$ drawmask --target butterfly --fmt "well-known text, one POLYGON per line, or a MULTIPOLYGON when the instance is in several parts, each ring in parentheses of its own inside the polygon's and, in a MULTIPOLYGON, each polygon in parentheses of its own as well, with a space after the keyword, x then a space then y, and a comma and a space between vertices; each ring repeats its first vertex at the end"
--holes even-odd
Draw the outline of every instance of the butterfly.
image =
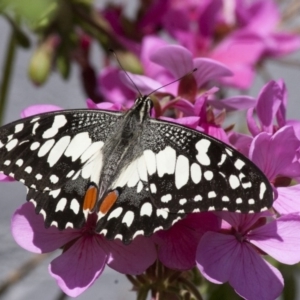
POLYGON ((125 113, 101 110, 64 110, 37 115, 13 122, 0 128, 0 171, 28 186, 27 200, 32 202, 35 206, 36 213, 43 215, 46 227, 55 226, 62 230, 69 227, 74 228, 81 228, 91 213, 97 214, 96 232, 104 235, 109 239, 120 239, 126 244, 139 235, 148 236, 159 230, 168 228, 190 213, 205 211, 227 211, 245 213, 252 213, 266 210, 272 205, 273 191, 269 181, 256 165, 240 153, 228 145, 208 135, 178 124, 151 118, 152 100, 147 95, 137 98, 132 108, 125 113))

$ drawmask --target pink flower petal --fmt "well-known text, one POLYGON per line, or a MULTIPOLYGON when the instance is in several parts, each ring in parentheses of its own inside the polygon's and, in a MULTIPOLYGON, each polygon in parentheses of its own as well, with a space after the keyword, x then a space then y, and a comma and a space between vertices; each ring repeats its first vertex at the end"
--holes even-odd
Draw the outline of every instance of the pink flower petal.
POLYGON ((283 279, 279 271, 267 262, 263 260, 249 244, 238 242, 234 236, 218 233, 206 232, 200 242, 197 251, 196 259, 198 267, 203 275, 209 280, 215 283, 222 283, 228 281, 233 287, 237 293, 246 299, 251 299, 274 300, 281 293, 283 286, 283 279))
POLYGON ((242 243, 241 251, 239 255, 238 260, 233 263, 231 275, 229 282, 238 294, 244 298, 250 300, 254 299, 267 300, 274 300, 281 294, 284 283, 283 278, 279 270, 266 261, 247 243, 242 243))
POLYGON ((12 234, 16 242, 23 248, 29 251, 36 253, 44 253, 53 251, 61 247, 70 241, 78 237, 79 235, 78 230, 73 229, 69 228, 63 231, 59 231, 56 227, 53 226, 47 229, 44 225, 44 221, 42 215, 36 215, 34 206, 31 202, 27 202, 17 209, 12 218, 11 225, 12 234))
POLYGON ((21 112, 21 117, 23 118, 38 114, 49 112, 62 110, 62 108, 58 106, 54 105, 43 104, 39 105, 33 105, 26 108, 21 112))
POLYGON ((107 258, 107 256, 101 247, 99 241, 99 237, 93 237, 87 237, 78 239, 73 245, 50 263, 49 268, 50 275, 55 278, 60 288, 68 295, 72 297, 78 296, 94 283, 95 280, 100 276, 104 269, 107 258))
POLYGON ((169 71, 170 71, 174 78, 178 78, 192 71, 194 67, 193 64, 193 58, 191 52, 185 48, 181 46, 177 45, 169 45, 160 48, 154 52, 151 56, 151 60, 156 63, 160 65, 165 67, 169 71))
POLYGON ((247 157, 248 157, 249 153, 250 146, 253 138, 252 137, 248 135, 242 134, 235 132, 233 132, 228 135, 230 143, 231 143, 235 148, 236 149, 247 157))
POLYGON ((300 215, 286 215, 279 218, 275 221, 269 223, 263 226, 257 228, 251 231, 248 235, 249 241, 277 260, 285 264, 294 264, 300 261, 300 215))
POLYGON ((104 240, 102 243, 102 247, 109 256, 108 265, 113 269, 121 273, 135 275, 139 274, 145 271, 149 266, 153 264, 157 257, 155 246, 152 240, 149 238, 141 236, 137 236, 129 245, 124 245, 121 241, 117 240, 112 241, 104 240))
POLYGON ((279 187, 277 188, 278 194, 278 196, 276 200, 273 204, 274 209, 281 214, 298 213, 300 212, 300 186, 299 184, 297 185, 286 187, 279 187))
POLYGON ((212 213, 204 213, 190 214, 184 219, 180 221, 166 231, 159 231, 154 237, 158 245, 158 256, 160 261, 166 266, 171 269, 186 270, 190 269, 195 266, 195 256, 198 243, 202 235, 208 230, 215 231, 219 229, 220 225, 219 219, 212 213))
POLYGON ((199 123, 200 118, 198 117, 192 116, 188 117, 184 117, 176 119, 171 118, 162 116, 159 119, 174 123, 180 124, 194 129, 197 129, 197 127, 199 123))
POLYGON ((261 122, 266 129, 265 131, 271 132, 272 127, 274 118, 282 102, 283 95, 280 87, 277 83, 277 82, 272 80, 264 86, 260 93, 258 97, 256 108, 257 114, 261 122))
POLYGON ((197 82, 197 86, 200 87, 205 83, 206 83, 210 80, 216 80, 224 76, 232 76, 233 74, 229 68, 225 65, 222 63, 212 59, 206 58, 197 58, 193 60, 194 69, 196 66, 197 70, 197 71, 193 73, 195 78, 197 82))
POLYGON ((233 97, 221 100, 208 100, 207 102, 215 108, 220 109, 220 110, 225 109, 228 111, 241 110, 248 109, 255 106, 256 102, 255 98, 248 96, 237 96, 233 97))

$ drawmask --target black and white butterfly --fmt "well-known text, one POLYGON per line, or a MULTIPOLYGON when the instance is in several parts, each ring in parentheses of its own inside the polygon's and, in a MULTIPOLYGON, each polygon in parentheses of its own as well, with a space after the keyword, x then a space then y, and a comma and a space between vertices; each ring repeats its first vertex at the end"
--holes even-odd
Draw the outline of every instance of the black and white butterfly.
POLYGON ((70 227, 81 228, 90 213, 96 213, 98 217, 96 231, 103 234, 109 239, 120 239, 126 244, 138 235, 148 236, 161 229, 166 229, 189 213, 203 211, 226 211, 246 213, 265 211, 272 205, 273 197, 272 187, 262 172, 244 156, 229 146, 207 135, 180 125, 151 118, 152 102, 148 95, 137 99, 132 108, 125 113, 96 110, 69 110, 47 113, 16 121, 0 128, 0 171, 23 183, 29 188, 27 200, 34 203, 36 212, 43 215, 46 226, 57 226, 60 230, 70 227))

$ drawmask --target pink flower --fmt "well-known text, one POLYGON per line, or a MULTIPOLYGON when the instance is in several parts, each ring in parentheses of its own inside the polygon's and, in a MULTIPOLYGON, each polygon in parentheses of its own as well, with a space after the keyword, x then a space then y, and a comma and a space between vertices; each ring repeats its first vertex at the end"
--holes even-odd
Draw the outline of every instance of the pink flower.
POLYGON ((12 233, 15 240, 19 245, 29 251, 36 253, 44 253, 53 251, 62 247, 62 254, 53 260, 49 266, 49 272, 51 276, 55 278, 60 288, 68 295, 75 298, 93 284, 103 271, 106 265, 122 273, 135 275, 143 272, 156 260, 156 250, 153 242, 149 238, 137 237, 131 244, 126 246, 119 241, 108 241, 101 235, 95 233, 96 217, 92 215, 82 229, 74 229, 68 228, 60 232, 56 227, 45 228, 42 215, 36 215, 32 203, 28 202, 21 206, 15 213, 12 219, 12 233))
POLYGON ((283 279, 281 273, 269 263, 262 258, 262 254, 266 253, 284 264, 294 264, 300 261, 300 215, 288 215, 275 219, 271 218, 270 222, 266 224, 267 213, 248 215, 229 213, 219 213, 231 226, 219 232, 205 232, 198 245, 196 257, 197 265, 204 277, 210 281, 217 284, 229 282, 238 294, 244 298, 250 300, 272 300, 279 296, 283 287, 283 279))
POLYGON ((198 243, 203 234, 208 231, 217 231, 220 227, 219 219, 211 212, 206 212, 200 213, 189 214, 185 219, 181 220, 167 230, 162 230, 156 233, 153 237, 153 240, 157 243, 158 259, 168 268, 180 270, 189 270, 195 266, 195 256, 198 243))

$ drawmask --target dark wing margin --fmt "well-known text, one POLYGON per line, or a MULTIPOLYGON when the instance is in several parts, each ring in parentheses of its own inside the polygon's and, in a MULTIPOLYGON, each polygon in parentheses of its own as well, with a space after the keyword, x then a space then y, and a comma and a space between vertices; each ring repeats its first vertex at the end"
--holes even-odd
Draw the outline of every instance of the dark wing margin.
POLYGON ((257 166, 242 154, 226 144, 212 137, 192 129, 173 123, 150 119, 147 129, 143 134, 142 141, 148 172, 148 181, 151 194, 157 207, 166 209, 174 213, 186 213, 204 211, 227 211, 245 213, 252 213, 266 210, 273 205, 273 189, 267 178, 257 166))

